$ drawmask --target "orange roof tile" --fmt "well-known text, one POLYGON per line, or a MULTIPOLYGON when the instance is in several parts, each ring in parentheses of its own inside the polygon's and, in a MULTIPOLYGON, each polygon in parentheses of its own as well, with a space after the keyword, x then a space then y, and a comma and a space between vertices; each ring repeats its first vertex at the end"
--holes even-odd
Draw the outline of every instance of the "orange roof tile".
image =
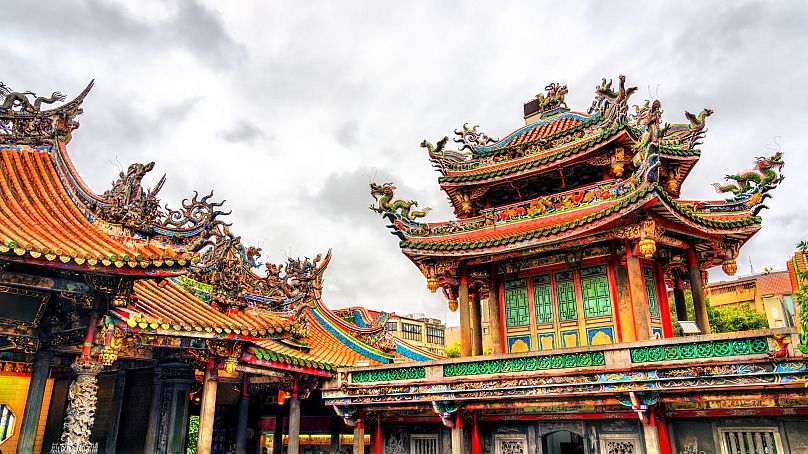
POLYGON ((326 329, 311 312, 307 309, 306 314, 308 325, 308 336, 304 339, 309 351, 301 351, 271 340, 254 341, 255 345, 273 352, 305 360, 324 362, 339 367, 355 366, 360 361, 368 361, 370 365, 377 365, 383 363, 366 356, 352 349, 326 329))
POLYGON ((194 255, 150 239, 135 235, 120 227, 103 223, 78 202, 69 184, 62 179, 54 163, 55 153, 51 147, 38 147, 2 145, 0 149, 0 248, 0 254, 9 259, 69 268, 91 269, 118 274, 172 275, 180 272, 176 268, 184 266, 193 259, 194 255))
POLYGON ((758 289, 761 295, 767 295, 771 294, 776 295, 787 295, 793 293, 791 281, 788 272, 784 271, 778 271, 761 275, 757 277, 757 283, 758 289))
POLYGON ((179 284, 177 280, 169 279, 162 288, 154 280, 141 280, 136 282, 134 288, 137 301, 131 307, 111 309, 111 314, 126 323, 130 328, 163 334, 170 334, 195 337, 236 338, 264 338, 272 336, 290 335, 300 326, 294 320, 267 314, 256 313, 252 314, 247 311, 236 311, 224 313, 215 308, 188 289, 179 284))

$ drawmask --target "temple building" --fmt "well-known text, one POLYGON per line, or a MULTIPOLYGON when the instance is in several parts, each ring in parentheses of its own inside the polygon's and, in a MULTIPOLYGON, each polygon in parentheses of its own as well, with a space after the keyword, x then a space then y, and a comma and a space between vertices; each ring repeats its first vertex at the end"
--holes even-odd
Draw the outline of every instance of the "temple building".
POLYGON ((595 99, 586 112, 571 111, 566 103, 567 86, 553 83, 524 106, 524 125, 498 140, 467 124, 454 132, 456 149, 450 149, 449 137, 421 144, 439 174, 438 182, 454 209, 455 219, 443 222, 424 222, 428 210, 396 194, 394 183, 371 183, 372 209, 385 218, 404 255, 422 272, 428 291, 444 293, 450 311, 459 310, 462 359, 341 369, 325 386, 322 397, 350 425, 371 424, 384 441, 374 453, 608 454, 805 452, 808 447, 808 368, 794 327, 711 336, 704 296, 708 269, 719 266, 733 276, 740 247, 760 229, 765 201, 782 179, 782 153, 756 159, 754 169, 727 176, 727 182, 715 185, 720 200, 689 200, 679 197, 683 182, 698 161, 711 109, 686 114, 687 123, 664 123, 659 99, 631 105, 629 99, 636 91, 621 74, 615 83, 604 78, 595 88, 595 99), (684 292, 692 292, 696 320, 688 320, 684 292), (482 356, 485 334, 493 354, 482 356), (687 336, 674 337, 674 322, 687 336))
POLYGON ((403 360, 430 360, 438 357, 389 336, 384 317, 353 323, 327 308, 322 297, 323 280, 332 252, 312 258, 290 259, 281 265, 260 262, 260 249, 244 245, 224 219, 228 214, 210 195, 193 194, 176 209, 162 208, 158 196, 166 176, 149 189, 141 184, 155 164, 131 164, 101 195, 88 188, 72 164, 67 149, 83 105, 93 82, 73 100, 48 110, 47 106, 67 99, 58 91, 48 98, 12 90, 0 83, 0 340, 0 453, 162 453, 299 452, 303 449, 357 450, 377 438, 346 425, 319 397, 320 384, 333 377, 338 367, 377 366, 403 360))

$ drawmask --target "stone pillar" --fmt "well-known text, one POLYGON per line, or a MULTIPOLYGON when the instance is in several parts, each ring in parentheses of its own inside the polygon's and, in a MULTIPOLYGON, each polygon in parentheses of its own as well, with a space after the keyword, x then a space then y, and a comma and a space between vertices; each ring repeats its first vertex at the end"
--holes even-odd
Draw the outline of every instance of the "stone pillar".
POLYGON ((111 413, 111 419, 106 441, 106 452, 109 454, 115 454, 121 414, 122 410, 125 386, 126 382, 127 374, 126 370, 117 370, 114 387, 112 410, 111 413))
POLYGON ((500 281, 496 273, 496 266, 492 264, 489 272, 490 278, 490 282, 488 304, 489 335, 491 339, 492 355, 500 354, 503 352, 502 339, 502 332, 499 302, 499 289, 500 281))
POLYGON ((472 355, 479 356, 483 354, 482 339, 482 316, 479 292, 475 290, 470 297, 470 314, 472 333, 472 355))
POLYGON ((353 450, 353 454, 364 454, 364 427, 363 422, 361 419, 357 424, 354 429, 353 450))
POLYGON ((463 265, 461 265, 460 272, 460 281, 458 291, 458 297, 460 312, 460 331, 461 353, 461 357, 467 357, 472 355, 470 316, 469 289, 468 269, 463 265))
MULTIPOLYGON (((632 317, 626 320, 628 321, 633 319, 636 332, 636 336, 635 340, 646 340, 652 337, 650 314, 648 306, 647 295, 645 291, 644 278, 639 258, 631 254, 629 249, 626 258, 626 268, 630 294, 632 305, 632 317)), ((624 320, 621 313, 621 322, 624 320)), ((624 342, 627 339, 623 338, 624 342)))
POLYGON ((153 384, 148 425, 144 447, 144 454, 151 454, 155 452, 157 448, 156 449, 158 426, 158 422, 161 405, 162 390, 161 373, 162 371, 160 367, 154 367, 153 384))
POLYGON ((677 273, 675 280, 673 292, 675 304, 677 319, 679 321, 687 321, 688 319, 687 308, 684 291, 682 278, 677 273))
POLYGON ((288 454, 299 454, 300 413, 300 399, 296 396, 292 396, 289 401, 289 417, 288 440, 288 454))
POLYGON ((645 443, 645 454, 661 454, 660 447, 660 441, 658 432, 656 424, 642 424, 645 443))
POLYGON ((29 453, 33 452, 35 440, 39 422, 45 390, 49 373, 50 363, 54 355, 52 351, 44 350, 36 353, 33 365, 25 407, 21 423, 20 433, 17 448, 17 452, 24 453, 29 453))
POLYGON ((275 420, 275 430, 273 434, 273 447, 272 454, 283 454, 283 423, 284 419, 283 414, 283 406, 279 405, 276 415, 275 420))
POLYGON ((691 246, 688 250, 687 256, 688 262, 688 269, 690 281, 690 287, 693 299, 696 322, 703 334, 710 334, 711 332, 706 305, 704 298, 704 292, 702 282, 702 276, 695 250, 695 246, 691 246))
POLYGON ((94 415, 96 411, 97 393, 97 375, 103 368, 102 363, 79 359, 70 366, 77 376, 69 388, 68 396, 69 400, 63 430, 60 441, 61 448, 66 452, 77 453, 88 453, 93 449, 90 437, 94 421, 94 415))
POLYGON ((239 402, 238 413, 238 417, 236 431, 236 443, 235 450, 236 454, 246 454, 246 437, 248 421, 250 399, 248 389, 248 374, 243 371, 242 381, 241 398, 239 402))
POLYGON ((206 366, 203 382, 203 392, 201 404, 197 448, 197 454, 210 454, 212 445, 213 429, 215 414, 216 399, 218 380, 218 369, 214 360, 210 360, 206 366))
POLYGON ((451 431, 451 454, 465 454, 463 426, 462 415, 460 410, 457 410, 455 418, 455 424, 451 431))

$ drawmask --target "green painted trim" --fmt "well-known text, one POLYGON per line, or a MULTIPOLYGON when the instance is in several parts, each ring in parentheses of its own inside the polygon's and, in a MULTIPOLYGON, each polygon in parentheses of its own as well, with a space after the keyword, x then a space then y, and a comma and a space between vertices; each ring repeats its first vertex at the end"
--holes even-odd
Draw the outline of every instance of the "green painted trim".
POLYGON ((638 364, 664 361, 711 358, 719 358, 757 354, 765 354, 769 352, 768 338, 762 337, 753 338, 689 343, 630 348, 631 363, 638 364))
POLYGON ((447 364, 443 365, 443 377, 449 377, 517 372, 601 366, 605 366, 605 356, 603 352, 591 352, 573 353, 531 357, 515 358, 447 364))
POLYGON ((351 383, 363 383, 391 381, 412 380, 426 378, 426 367, 419 366, 412 367, 388 369, 361 371, 357 371, 351 372, 351 383))

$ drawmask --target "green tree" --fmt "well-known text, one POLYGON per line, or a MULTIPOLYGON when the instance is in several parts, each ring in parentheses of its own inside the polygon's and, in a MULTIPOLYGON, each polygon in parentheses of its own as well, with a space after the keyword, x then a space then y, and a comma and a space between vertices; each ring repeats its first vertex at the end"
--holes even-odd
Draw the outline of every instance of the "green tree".
MULTIPOLYGON (((714 308, 709 304, 709 299, 705 299, 711 329, 712 333, 723 333, 763 329, 768 328, 768 321, 765 314, 758 312, 747 305, 714 308)), ((686 289, 684 293, 687 307, 688 320, 695 320, 695 312, 692 295, 690 291, 686 289)), ((671 315, 671 320, 677 320, 674 302, 672 298, 670 303, 671 315)), ((678 325, 674 322, 674 332, 677 336, 682 334, 678 325)))
POLYGON ((445 352, 446 356, 450 358, 459 358, 461 355, 461 350, 460 341, 457 341, 446 347, 445 352))
MULTIPOLYGON (((795 271, 798 288, 793 296, 796 301, 799 308, 799 314, 800 324, 798 328, 800 341, 799 349, 804 353, 808 354, 808 318, 804 315, 808 309, 808 270, 803 272, 796 266, 795 271)), ((797 245, 797 249, 803 253, 808 252, 808 242, 804 241, 800 241, 797 245)))
POLYGON ((753 309, 747 305, 741 305, 718 308, 713 308, 707 301, 707 310, 712 333, 723 333, 754 330, 768 328, 768 321, 766 315, 753 309))

